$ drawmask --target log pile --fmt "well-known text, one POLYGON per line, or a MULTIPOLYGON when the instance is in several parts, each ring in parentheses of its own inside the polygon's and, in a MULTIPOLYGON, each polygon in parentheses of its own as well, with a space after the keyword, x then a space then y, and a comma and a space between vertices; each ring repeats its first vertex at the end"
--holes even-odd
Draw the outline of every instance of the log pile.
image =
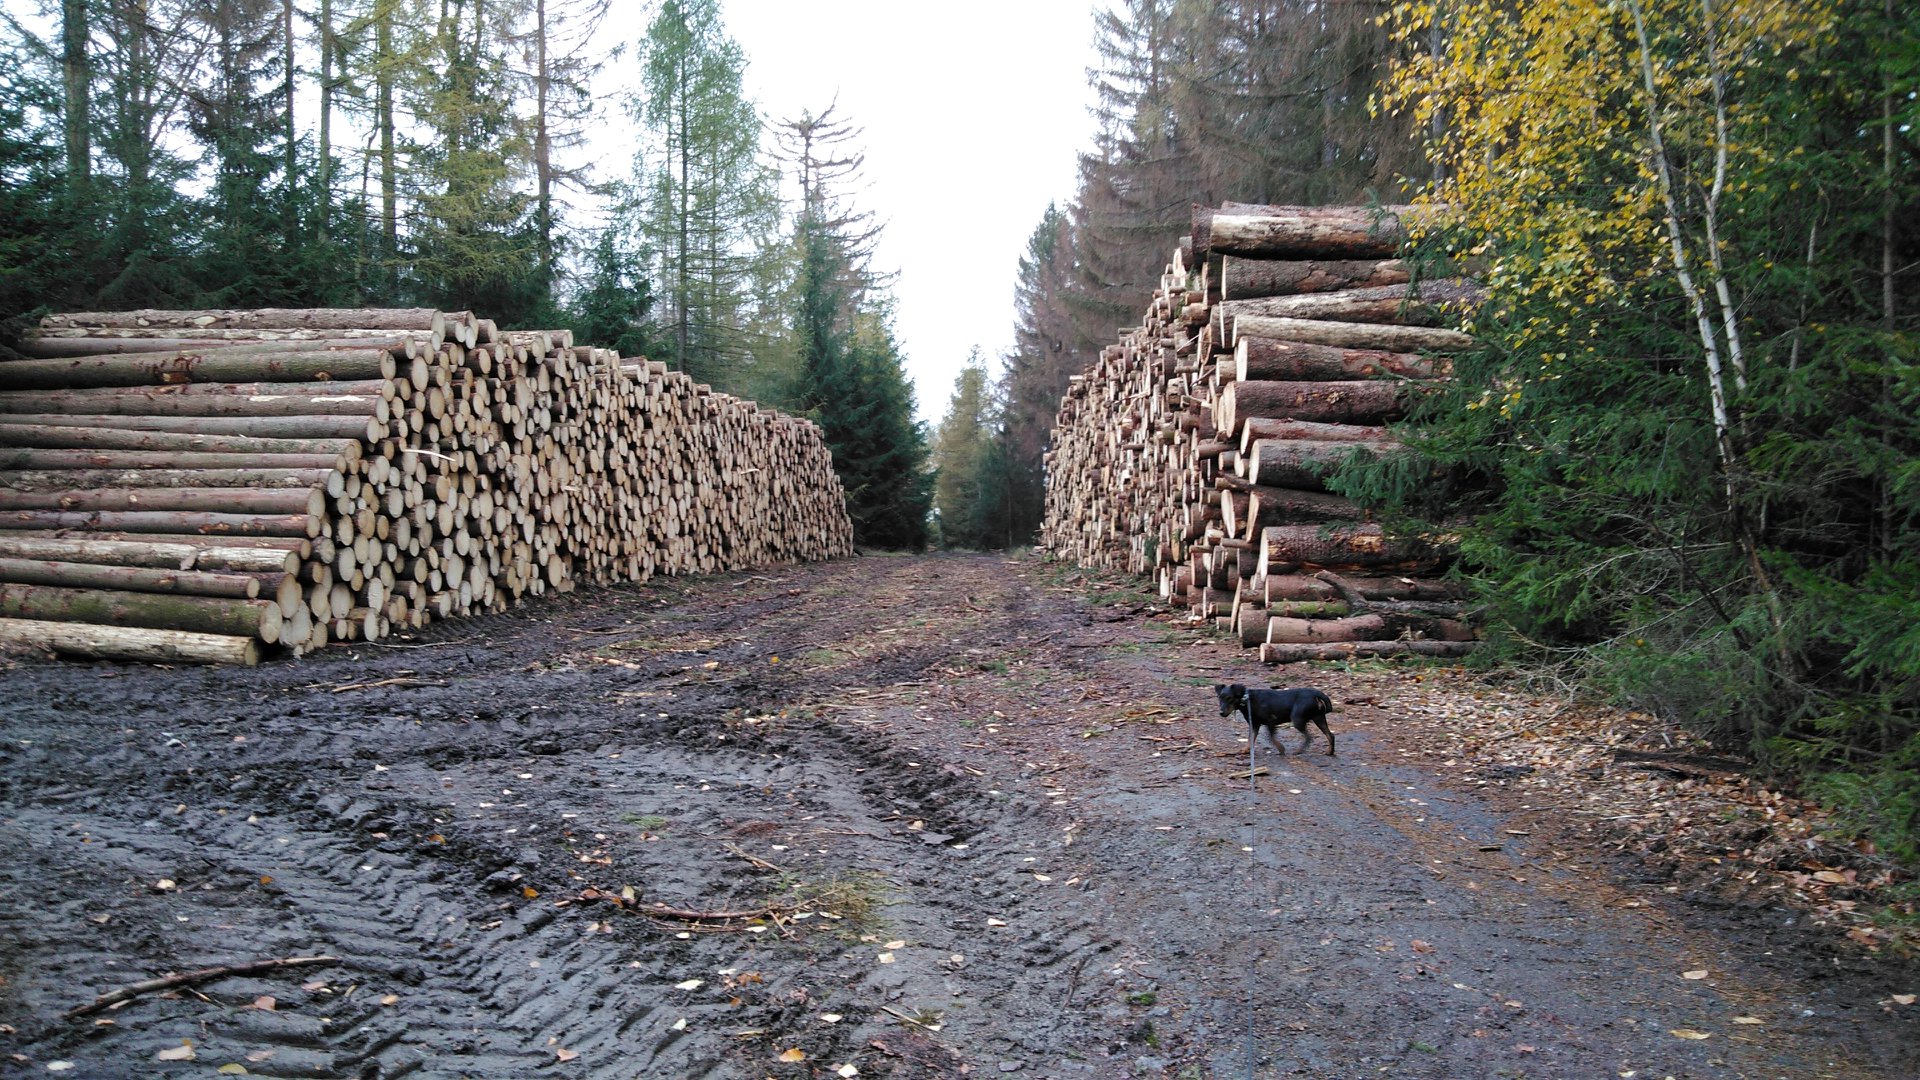
POLYGON ((1362 506, 1327 490, 1326 478, 1353 454, 1388 455, 1400 449, 1388 425, 1451 371, 1447 356, 1473 342, 1446 325, 1451 312, 1479 303, 1480 288, 1460 279, 1414 282, 1411 267, 1396 257, 1415 207, 1284 207, 1230 203, 1218 209, 1195 208, 1192 235, 1176 250, 1143 318, 1070 383, 1052 436, 1042 547, 1084 565, 1155 575, 1164 598, 1218 624, 1270 662, 1404 654, 1458 656, 1473 648, 1457 591, 1438 577, 1449 555, 1445 538, 1387 536, 1362 506))
POLYGON ((591 582, 643 581, 655 573, 699 573, 851 554, 852 526, 819 427, 717 392, 659 364, 573 343, 569 332, 503 331, 473 314, 406 309, 83 313, 48 316, 20 345, 27 358, 0 362, 0 641, 23 641, 85 656, 251 664, 274 645, 300 655, 335 641, 373 640, 458 615, 502 611, 520 599, 591 582))

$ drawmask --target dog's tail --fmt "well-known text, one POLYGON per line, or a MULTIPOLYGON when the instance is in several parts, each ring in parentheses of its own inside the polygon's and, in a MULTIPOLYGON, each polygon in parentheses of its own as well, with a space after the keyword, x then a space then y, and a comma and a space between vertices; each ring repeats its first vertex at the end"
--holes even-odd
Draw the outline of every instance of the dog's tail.
POLYGON ((1314 694, 1324 714, 1333 710, 1334 704, 1327 694, 1315 689, 1314 694))

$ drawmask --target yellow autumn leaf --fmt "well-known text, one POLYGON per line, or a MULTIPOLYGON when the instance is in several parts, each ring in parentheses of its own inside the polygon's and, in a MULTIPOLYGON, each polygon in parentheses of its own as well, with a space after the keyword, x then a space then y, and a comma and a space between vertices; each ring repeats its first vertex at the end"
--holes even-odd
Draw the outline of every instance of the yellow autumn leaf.
POLYGON ((796 1047, 784 1051, 777 1056, 778 1061, 791 1063, 805 1061, 807 1056, 804 1051, 796 1047))
POLYGON ((1671 1029, 1670 1034, 1683 1039, 1694 1040, 1705 1040, 1711 1038, 1711 1034, 1691 1029, 1681 1028, 1683 1029, 1671 1029))

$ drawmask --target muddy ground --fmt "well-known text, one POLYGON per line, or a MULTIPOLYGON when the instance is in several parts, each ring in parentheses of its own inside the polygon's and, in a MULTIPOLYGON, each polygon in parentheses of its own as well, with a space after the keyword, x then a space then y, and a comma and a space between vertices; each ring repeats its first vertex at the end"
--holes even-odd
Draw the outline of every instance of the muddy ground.
POLYGON ((1861 951, 1784 903, 1706 895, 1576 825, 1605 818, 1604 779, 1577 804, 1434 750, 1440 735, 1476 725, 1474 678, 1447 667, 1265 670, 1224 640, 1147 608, 1138 594, 1094 596, 1033 558, 888 557, 577 593, 502 616, 443 625, 418 640, 233 671, 13 660, 0 680, 0 1074, 85 1076, 474 1077, 899 1077, 1902 1078, 1920 1075, 1920 1016, 1912 967, 1861 951), (1338 756, 1260 751, 1251 787, 1244 730, 1216 715, 1210 682, 1320 684, 1337 700, 1338 756), (171 972, 311 955, 337 962, 223 978, 63 1019, 104 991, 171 972))

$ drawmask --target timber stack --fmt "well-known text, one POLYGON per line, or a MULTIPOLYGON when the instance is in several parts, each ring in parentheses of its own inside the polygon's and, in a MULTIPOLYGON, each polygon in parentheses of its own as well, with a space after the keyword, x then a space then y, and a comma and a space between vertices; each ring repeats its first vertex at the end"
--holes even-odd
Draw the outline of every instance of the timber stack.
POLYGON ((1156 575, 1162 596, 1231 632, 1269 663, 1404 654, 1457 657, 1474 646, 1457 590, 1439 577, 1450 554, 1446 537, 1389 536, 1361 505, 1328 490, 1327 478, 1354 454, 1389 455, 1401 451, 1390 425, 1450 371, 1449 354, 1472 345, 1471 337, 1443 325, 1484 296, 1478 286, 1457 278, 1415 282, 1412 268, 1398 256, 1416 207, 1296 207, 1231 203, 1194 210, 1192 234, 1176 249, 1143 319, 1069 384, 1052 436, 1042 547, 1083 565, 1156 575))
POLYGON ((0 639, 104 658, 252 664, 275 645, 300 655, 335 641, 376 640, 438 619, 503 610, 523 598, 571 590, 581 581, 608 583, 850 555, 852 524, 819 427, 700 386, 662 364, 574 344, 568 331, 499 331, 489 319, 425 309, 87 312, 49 316, 19 346, 26 358, 0 361, 0 639))

